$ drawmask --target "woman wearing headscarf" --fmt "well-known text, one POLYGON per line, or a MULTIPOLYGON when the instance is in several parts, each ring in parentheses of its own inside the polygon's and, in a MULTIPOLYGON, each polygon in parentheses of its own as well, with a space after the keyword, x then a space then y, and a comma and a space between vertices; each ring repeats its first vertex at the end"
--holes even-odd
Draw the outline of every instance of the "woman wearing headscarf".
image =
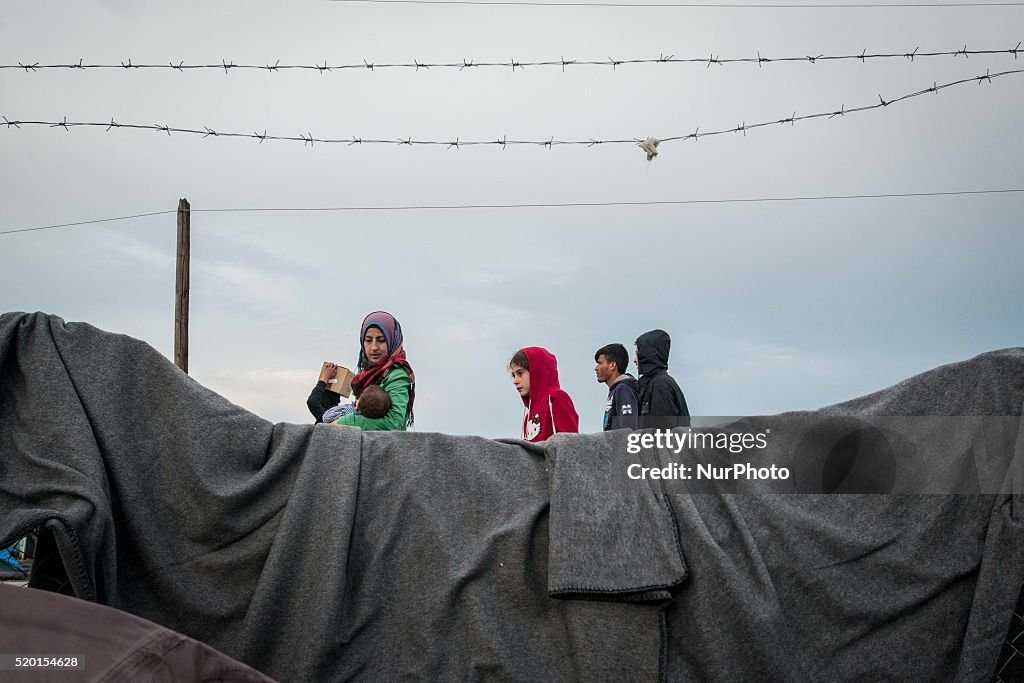
MULTIPOLYGON (((356 376, 352 379, 352 387, 357 400, 366 387, 377 384, 390 395, 392 406, 383 418, 371 418, 352 413, 338 417, 334 424, 356 426, 366 431, 405 430, 413 424, 413 407, 415 391, 415 375, 405 356, 401 324, 390 314, 381 310, 368 314, 361 325, 359 359, 356 376)), ((307 400, 307 405, 317 422, 321 422, 326 412, 339 403, 341 397, 327 390, 323 374, 307 400)))

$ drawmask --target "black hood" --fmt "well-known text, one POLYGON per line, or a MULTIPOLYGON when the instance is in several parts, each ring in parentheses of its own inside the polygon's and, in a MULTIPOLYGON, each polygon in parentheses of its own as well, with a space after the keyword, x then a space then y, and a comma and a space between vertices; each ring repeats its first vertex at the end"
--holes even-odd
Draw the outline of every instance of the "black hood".
POLYGON ((666 371, 668 367, 668 361, 671 341, 668 333, 659 329, 655 329, 639 336, 636 341, 638 366, 640 375, 645 375, 659 371, 666 371))

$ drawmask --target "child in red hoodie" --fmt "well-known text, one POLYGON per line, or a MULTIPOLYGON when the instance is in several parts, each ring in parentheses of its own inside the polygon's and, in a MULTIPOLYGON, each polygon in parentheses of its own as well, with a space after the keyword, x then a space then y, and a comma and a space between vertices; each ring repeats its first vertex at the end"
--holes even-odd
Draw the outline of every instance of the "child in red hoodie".
POLYGON ((557 433, 578 433, 578 416, 570 396, 559 387, 556 357, 542 347, 526 347, 516 352, 509 363, 513 382, 523 401, 525 408, 521 438, 534 442, 542 441, 557 433))

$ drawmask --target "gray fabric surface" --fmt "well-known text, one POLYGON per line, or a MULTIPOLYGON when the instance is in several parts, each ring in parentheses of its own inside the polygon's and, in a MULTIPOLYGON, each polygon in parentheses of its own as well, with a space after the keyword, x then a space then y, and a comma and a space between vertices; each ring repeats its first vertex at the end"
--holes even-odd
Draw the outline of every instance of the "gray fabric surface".
POLYGON ((549 524, 548 471, 543 451, 481 439, 428 434, 372 433, 330 425, 273 425, 200 386, 141 341, 42 315, 0 317, 0 538, 14 538, 42 524, 52 531, 75 595, 121 608, 198 639, 281 680, 386 680, 409 675, 431 680, 492 677, 535 681, 559 675, 577 679, 657 679, 662 665, 664 590, 684 574, 670 514, 659 499, 634 500, 630 519, 658 520, 630 544, 641 553, 621 560, 622 585, 603 584, 600 589, 636 591, 632 569, 646 582, 635 603, 551 599, 547 585, 580 587, 574 576, 548 572, 549 524), (58 428, 49 417, 63 416, 58 428))
MULTIPOLYGON (((137 614, 209 644, 281 680, 393 679, 630 680, 985 679, 991 675, 1024 575, 1020 472, 1006 458, 1004 493, 966 496, 784 495, 743 489, 668 494, 656 482, 623 490, 618 464, 627 433, 558 436, 541 445, 424 433, 368 433, 332 425, 273 425, 200 386, 143 342, 42 314, 0 316, 0 544, 42 525, 67 574, 66 591, 137 614)), ((1024 397, 1024 350, 1007 350, 932 371, 882 392, 821 411, 820 415, 1019 415, 1024 397)), ((766 419, 781 432, 808 414, 786 414, 766 419)), ((60 576, 38 572, 33 584, 60 589, 60 576)), ((961 458, 956 449, 935 457, 961 458)))

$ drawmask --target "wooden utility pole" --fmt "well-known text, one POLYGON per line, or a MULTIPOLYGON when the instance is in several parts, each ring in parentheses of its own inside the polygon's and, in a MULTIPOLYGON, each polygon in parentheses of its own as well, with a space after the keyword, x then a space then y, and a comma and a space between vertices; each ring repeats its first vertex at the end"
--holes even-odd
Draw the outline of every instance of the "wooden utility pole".
POLYGON ((185 372, 188 373, 188 340, 189 294, 190 238, 190 206, 188 200, 183 198, 179 200, 177 214, 177 243, 174 344, 174 363, 185 372))

